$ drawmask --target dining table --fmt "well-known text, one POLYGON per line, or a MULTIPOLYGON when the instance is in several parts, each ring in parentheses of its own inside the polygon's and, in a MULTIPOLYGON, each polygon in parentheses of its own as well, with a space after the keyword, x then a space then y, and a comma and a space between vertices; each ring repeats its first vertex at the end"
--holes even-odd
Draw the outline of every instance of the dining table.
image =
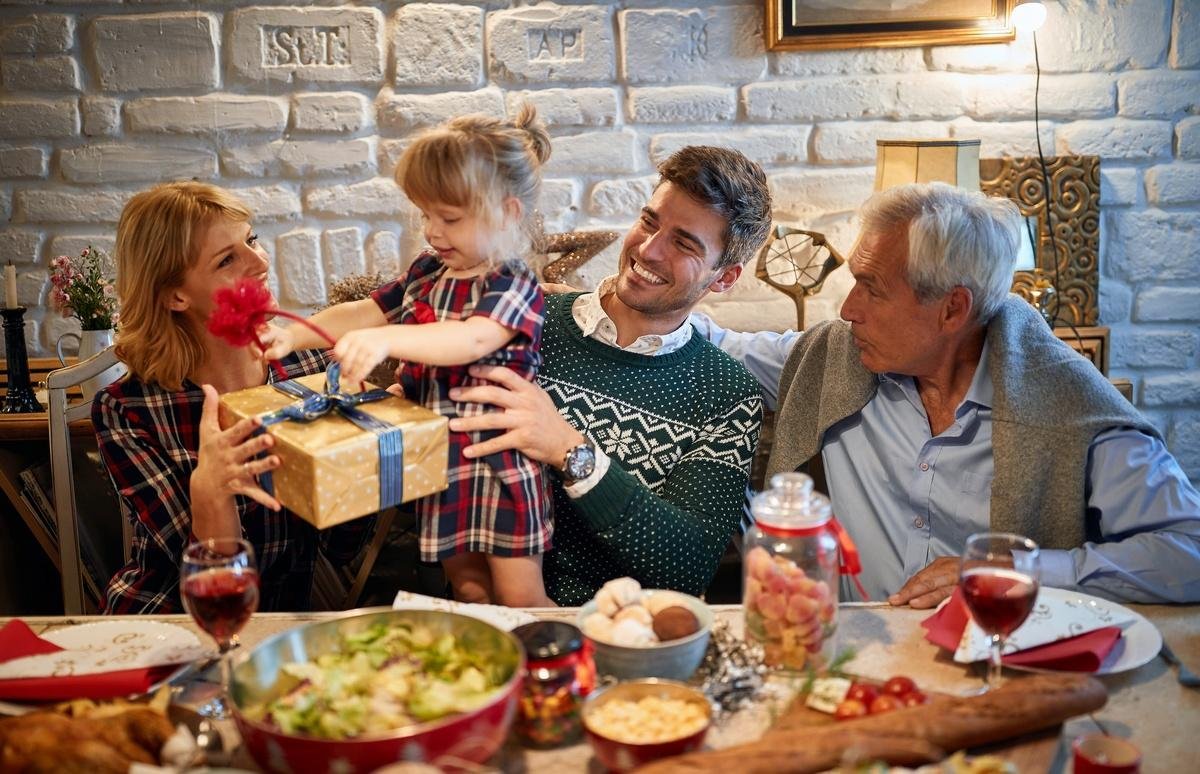
MULTIPOLYGON (((1072 719, 1056 730, 993 746, 983 751, 1012 761, 1020 772, 1071 772, 1069 743, 1077 736, 1101 732, 1127 738, 1143 752, 1143 773, 1196 771, 1194 737, 1200 729, 1200 690, 1179 683, 1177 669, 1157 653, 1145 663, 1129 670, 1098 676, 1108 690, 1108 703, 1093 715, 1072 719)), ((950 655, 925 639, 921 623, 931 612, 875 603, 843 603, 839 610, 837 649, 853 649, 854 656, 842 667, 850 675, 880 682, 894 675, 907 675, 926 693, 967 694, 980 688, 983 673, 974 666, 956 663, 950 655)), ((741 709, 720 715, 706 738, 707 747, 722 748, 757 740, 785 710, 805 682, 799 676, 771 675, 757 698, 741 709)), ((586 741, 550 750, 528 749, 511 740, 484 770, 512 772, 603 772, 586 741)), ((1200 606, 1128 605, 1155 626, 1182 664, 1200 667, 1200 606)), ((239 636, 241 648, 249 648, 289 628, 347 613, 257 613, 250 619, 239 636)), ((22 617, 36 633, 96 620, 121 620, 117 617, 22 617)), ((743 611, 739 605, 713 605, 714 619, 739 638, 743 633, 743 611)), ((577 608, 530 608, 525 611, 540 619, 575 621, 577 608)), ((158 615, 139 618, 177 624, 207 640, 188 615, 158 615)), ((240 744, 231 722, 220 727, 229 750, 240 744)), ((1006 670, 1005 679, 1022 680, 1026 673, 1006 670)), ((244 754, 234 761, 249 769, 253 765, 244 754)))

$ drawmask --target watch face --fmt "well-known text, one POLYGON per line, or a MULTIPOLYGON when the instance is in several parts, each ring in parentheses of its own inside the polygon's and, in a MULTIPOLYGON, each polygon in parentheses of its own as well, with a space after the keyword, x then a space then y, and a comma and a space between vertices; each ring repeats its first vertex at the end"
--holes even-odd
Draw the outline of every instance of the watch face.
POLYGON ((572 480, 579 480, 585 478, 593 472, 595 465, 595 451, 590 445, 581 445, 571 450, 566 462, 566 474, 572 480))

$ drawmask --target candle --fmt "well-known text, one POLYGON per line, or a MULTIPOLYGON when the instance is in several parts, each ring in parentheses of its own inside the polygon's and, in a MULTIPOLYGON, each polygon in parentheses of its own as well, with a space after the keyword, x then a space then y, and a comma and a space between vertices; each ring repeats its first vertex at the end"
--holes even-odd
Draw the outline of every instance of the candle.
POLYGON ((15 267, 10 260, 5 267, 5 304, 6 308, 14 308, 18 307, 17 283, 15 267))

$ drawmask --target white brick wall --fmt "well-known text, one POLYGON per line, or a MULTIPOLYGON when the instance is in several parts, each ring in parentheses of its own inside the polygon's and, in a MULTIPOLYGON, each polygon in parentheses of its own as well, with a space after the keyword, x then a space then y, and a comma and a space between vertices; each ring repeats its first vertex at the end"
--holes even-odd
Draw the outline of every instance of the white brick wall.
MULTIPOLYGON (((575 0, 542 3, 452 0, 381 5, 355 1, 274 4, 57 0, 51 5, 27 2, 0 5, 0 258, 18 262, 22 300, 44 305, 49 258, 92 243, 109 247, 122 205, 136 191, 170 176, 211 180, 237 191, 257 212, 257 227, 276 258, 271 275, 286 303, 299 310, 324 303, 327 281, 353 271, 397 272, 421 246, 420 224, 390 178, 395 160, 418 131, 465 112, 509 115, 526 99, 536 104, 555 142, 540 203, 548 229, 627 227, 654 184, 654 163, 684 144, 701 142, 738 148, 765 165, 779 221, 824 231, 845 252, 856 236, 852 213, 872 189, 875 139, 913 137, 979 138, 983 157, 1035 154, 1037 134, 1046 152, 1094 153, 1102 156, 1102 321, 1113 328, 1113 375, 1130 377, 1190 474, 1200 476, 1200 147, 1200 4, 1178 0, 1072 0, 1047 4, 1048 21, 1040 33, 1041 127, 1033 126, 1033 42, 1025 36, 1007 44, 769 53, 762 46, 762 3, 745 0, 575 0)), ((740 328, 783 328, 792 323, 792 303, 747 274, 734 290, 704 304, 717 318, 740 328)), ((852 280, 843 269, 807 304, 811 320, 835 316, 852 280)), ((27 334, 39 354, 70 324, 35 306, 27 334)), ((580 282, 596 281, 616 259, 612 249, 579 273, 580 282)))

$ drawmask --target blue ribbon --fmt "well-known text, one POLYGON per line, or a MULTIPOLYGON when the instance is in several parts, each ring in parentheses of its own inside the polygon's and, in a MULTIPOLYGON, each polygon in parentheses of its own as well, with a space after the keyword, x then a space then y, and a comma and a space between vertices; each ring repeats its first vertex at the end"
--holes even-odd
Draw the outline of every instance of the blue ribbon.
MULTIPOLYGON (((375 434, 378 438, 380 510, 401 503, 403 491, 403 436, 400 428, 378 419, 358 409, 359 405, 392 397, 387 391, 379 389, 352 394, 340 391, 340 365, 333 363, 327 370, 325 390, 321 394, 294 380, 273 383, 273 388, 300 399, 299 403, 289 405, 261 417, 262 424, 258 432, 265 432, 268 426, 288 421, 311 422, 332 412, 336 412, 363 430, 375 434)), ((259 475, 259 484, 269 495, 274 496, 273 480, 270 471, 259 475)))

